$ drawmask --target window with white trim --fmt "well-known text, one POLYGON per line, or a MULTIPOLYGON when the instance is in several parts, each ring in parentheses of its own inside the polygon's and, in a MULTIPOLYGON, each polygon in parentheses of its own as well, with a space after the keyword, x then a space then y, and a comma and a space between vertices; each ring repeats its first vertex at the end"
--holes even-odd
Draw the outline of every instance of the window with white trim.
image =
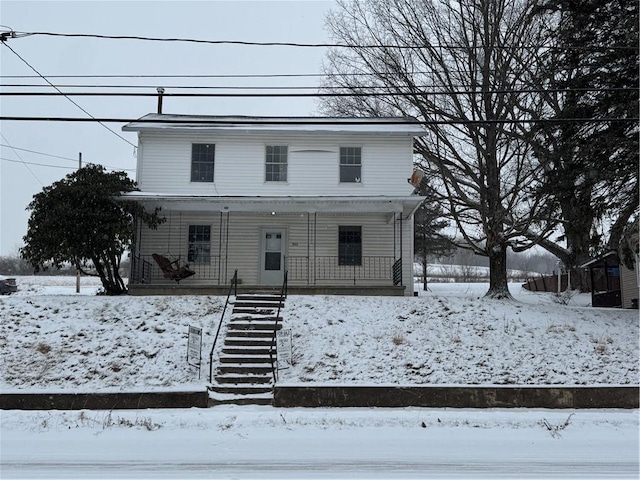
POLYGON ((209 264, 211 260, 211 225, 189 225, 188 236, 188 262, 191 264, 209 264))
POLYGON ((191 182, 214 182, 215 151, 215 144, 192 144, 191 175, 191 182))
POLYGON ((362 265, 362 226, 339 226, 338 240, 339 252, 338 264, 341 266, 358 266, 362 265))
POLYGON ((288 160, 288 146, 273 146, 266 146, 266 159, 265 180, 268 182, 287 182, 288 160))
POLYGON ((340 147, 340 183, 360 183, 362 178, 362 163, 361 159, 362 155, 362 147, 340 147))

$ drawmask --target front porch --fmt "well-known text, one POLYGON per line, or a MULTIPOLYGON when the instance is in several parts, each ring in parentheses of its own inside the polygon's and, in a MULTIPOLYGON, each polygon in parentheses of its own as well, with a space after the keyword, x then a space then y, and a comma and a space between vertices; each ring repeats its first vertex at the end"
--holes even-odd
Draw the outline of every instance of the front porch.
POLYGON ((215 197, 206 202, 165 201, 163 208, 167 221, 156 230, 139 227, 133 251, 129 290, 132 295, 185 294, 225 294, 234 271, 238 270, 239 292, 265 290, 281 285, 284 272, 288 272, 289 292, 294 294, 413 295, 413 280, 411 266, 412 236, 412 212, 421 199, 413 196, 408 206, 401 201, 356 199, 352 198, 329 201, 309 198, 303 200, 245 199, 233 202, 225 198, 215 197), (158 260, 159 255, 189 273, 186 277, 174 278, 158 260))

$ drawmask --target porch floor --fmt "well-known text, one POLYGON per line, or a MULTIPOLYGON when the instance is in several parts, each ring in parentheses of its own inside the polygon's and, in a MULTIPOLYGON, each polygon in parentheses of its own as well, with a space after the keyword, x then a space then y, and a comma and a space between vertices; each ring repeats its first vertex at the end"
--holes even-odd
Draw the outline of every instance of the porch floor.
MULTIPOLYGON (((369 296, 405 296, 405 286, 339 286, 317 285, 288 285, 287 290, 288 294, 297 295, 346 295, 369 296)), ((230 285, 183 284, 163 283, 161 284, 133 284, 128 286, 129 294, 134 296, 155 295, 227 295, 230 285)), ((237 293, 264 292, 272 292, 279 291, 282 286, 252 285, 239 284, 237 288, 237 293)))

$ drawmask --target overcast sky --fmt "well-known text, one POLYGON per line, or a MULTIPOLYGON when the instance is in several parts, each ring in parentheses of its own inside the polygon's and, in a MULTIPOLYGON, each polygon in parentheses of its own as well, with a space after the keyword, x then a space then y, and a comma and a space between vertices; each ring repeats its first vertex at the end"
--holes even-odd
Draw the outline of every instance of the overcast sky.
MULTIPOLYGON (((271 42, 323 43, 329 41, 324 26, 325 15, 334 4, 330 1, 88 1, 57 1, 1 0, 0 5, 0 24, 18 32, 78 33, 271 42)), ((304 74, 319 73, 326 49, 320 48, 212 45, 37 36, 9 39, 7 44, 45 77, 60 75, 180 75, 304 74)), ((22 244, 29 214, 25 209, 34 194, 71 172, 77 165, 78 152, 82 152, 83 163, 98 163, 135 174, 134 147, 96 123, 1 121, 0 134, 0 255, 13 255, 22 244), (65 158, 46 156, 17 149, 25 149, 65 158)), ((227 115, 317 115, 317 102, 311 98, 252 99, 240 98, 164 98, 164 113, 227 115)), ((153 78, 149 79, 49 78, 53 84, 114 85, 148 85, 141 92, 154 93, 157 86, 167 87, 167 92, 187 92, 170 86, 273 86, 278 85, 317 86, 318 77, 285 79, 215 79, 153 78)), ((1 96, 0 112, 4 116, 88 117, 64 97, 11 97, 1 96)), ((70 97, 93 116, 100 118, 137 118, 156 110, 156 97, 79 97, 70 97)), ((36 75, 33 71, 5 46, 0 46, 2 92, 28 91, 55 92, 52 87, 14 88, 8 84, 47 85, 43 79, 7 78, 12 75, 36 75)), ((121 131, 122 124, 110 123, 106 125, 133 144, 137 143, 136 134, 121 131)), ((74 90, 60 86, 63 91, 74 90)))

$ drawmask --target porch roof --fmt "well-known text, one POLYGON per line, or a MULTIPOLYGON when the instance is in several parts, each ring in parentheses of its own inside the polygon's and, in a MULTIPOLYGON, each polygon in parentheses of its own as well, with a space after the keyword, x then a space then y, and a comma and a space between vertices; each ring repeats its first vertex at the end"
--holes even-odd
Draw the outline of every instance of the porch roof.
POLYGON ((618 254, 615 250, 611 250, 579 266, 579 268, 583 268, 602 267, 606 265, 613 266, 613 264, 619 264, 620 262, 618 254), (612 263, 607 264, 607 260, 611 260, 612 263))
POLYGON ((404 217, 409 217, 422 203, 426 197, 413 195, 409 196, 231 196, 176 194, 168 194, 144 192, 129 192, 122 195, 127 198, 141 203, 148 208, 162 207, 162 210, 199 212, 206 211, 228 212, 285 213, 402 213, 404 217))

